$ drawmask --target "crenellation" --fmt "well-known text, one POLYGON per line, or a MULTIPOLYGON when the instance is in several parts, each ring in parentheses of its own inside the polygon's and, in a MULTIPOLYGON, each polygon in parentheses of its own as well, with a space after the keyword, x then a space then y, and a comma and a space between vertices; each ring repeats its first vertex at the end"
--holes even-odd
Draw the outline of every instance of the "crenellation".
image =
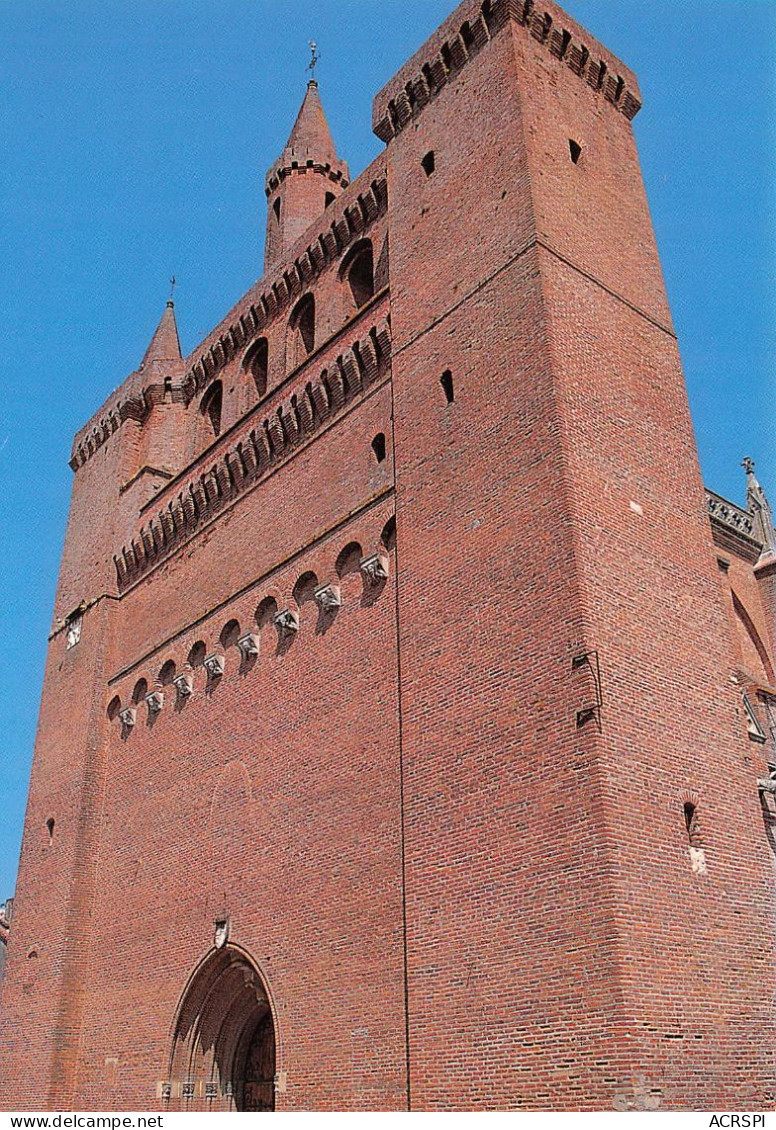
MULTIPOLYGON (((460 26, 467 29, 466 43, 461 31, 451 32, 447 38, 434 37, 433 43, 438 42, 438 55, 417 62, 419 74, 408 78, 403 89, 396 90, 400 78, 393 79, 374 100, 373 131, 387 144, 413 120, 452 77, 459 73, 472 56, 481 50, 511 19, 520 26, 527 28, 532 38, 547 48, 559 62, 564 62, 595 90, 603 89, 604 97, 630 121, 640 109, 641 102, 633 76, 611 75, 611 82, 603 82, 611 65, 618 63, 613 57, 610 65, 603 57, 593 58, 588 47, 574 41, 574 32, 567 27, 556 26, 552 10, 536 8, 531 0, 525 4, 504 0, 477 6, 464 3, 443 27, 450 25, 459 15, 468 16, 460 26), (417 97, 419 88, 428 96, 417 97)), ((558 9, 559 16, 570 26, 573 22, 558 9)), ((400 71, 402 77, 415 60, 400 71)))

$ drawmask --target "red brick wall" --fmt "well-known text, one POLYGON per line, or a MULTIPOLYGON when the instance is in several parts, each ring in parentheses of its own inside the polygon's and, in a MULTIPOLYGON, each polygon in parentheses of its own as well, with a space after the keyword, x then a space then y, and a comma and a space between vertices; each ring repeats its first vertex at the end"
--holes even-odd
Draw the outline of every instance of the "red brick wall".
POLYGON ((391 251, 404 757, 408 766, 407 879, 413 1103, 421 1107, 456 1105, 706 1106, 770 1101, 774 1084, 771 998, 773 898, 771 859, 752 768, 729 682, 729 645, 683 385, 629 123, 595 92, 549 58, 545 48, 517 25, 488 46, 424 111, 418 132, 406 128, 391 144, 391 251), (594 648, 601 659, 604 695, 601 723, 575 731, 575 713, 594 689, 571 670, 571 655, 594 648), (707 873, 693 873, 682 810, 688 800, 698 806, 707 873), (437 379, 448 368, 461 388, 454 407, 444 408, 437 379), (453 141, 466 172, 452 189, 445 159, 453 141), (436 172, 425 184, 419 171, 423 149, 437 143, 436 172), (416 268, 437 247, 442 269, 421 277, 416 268), (583 163, 572 164, 567 138, 583 142, 583 163), (419 634, 412 613, 420 606, 433 637, 419 634), (508 259, 522 238, 528 245, 521 262, 508 259), (434 323, 421 335, 413 311, 434 323), (465 215, 479 218, 466 239, 465 215), (511 197, 511 225, 500 211, 511 197))
POLYGON ((770 653, 772 657, 776 652, 776 557, 771 555, 757 566, 755 571, 763 612, 763 622, 766 638, 770 644, 770 653))
MULTIPOLYGON (((207 689, 203 669, 197 669, 195 694, 181 709, 170 686, 162 715, 150 726, 144 704, 138 711, 138 723, 126 741, 116 720, 108 738, 107 816, 100 848, 100 876, 91 944, 89 1013, 81 1071, 84 1104, 105 1104, 104 1058, 118 1057, 118 1078, 108 1104, 136 1108, 154 1104, 156 1082, 167 1077, 171 1018, 192 969, 212 945, 214 917, 225 911, 231 919, 231 939, 255 954, 277 1007, 278 1069, 289 1072, 283 1109, 402 1106, 403 1098, 403 1008, 395 619, 393 578, 376 599, 356 572, 342 579, 342 608, 324 630, 311 604, 303 605, 299 635, 284 653, 274 628, 265 628, 256 665, 241 671, 236 648, 226 649, 227 671, 218 686, 207 689), (138 1018, 133 1029, 116 1029, 115 1011, 138 1018), (105 1010, 105 984, 110 984, 112 1008, 105 1010)), ((352 539, 371 550, 392 510, 390 500, 368 506, 213 617, 175 638, 160 654, 112 687, 127 702, 139 673, 151 681, 162 660, 172 656, 182 670, 189 647, 199 637, 212 644, 228 618, 237 617, 243 631, 256 628, 253 611, 267 593, 293 608, 292 587, 299 576, 312 567, 322 581, 334 576, 337 553, 352 539)), ((217 573, 220 546, 210 545, 198 552, 203 578, 217 573)), ((190 583, 187 593, 190 615, 208 605, 209 593, 190 583)), ((304 477, 289 465, 287 479, 304 477)))
MULTIPOLYGON (((252 957, 273 1006, 281 1109, 662 1108, 757 1107, 773 1102, 773 825, 729 673, 737 662, 701 486, 685 393, 623 93, 607 97, 550 52, 540 11, 524 26, 525 5, 498 0, 486 29, 466 3, 374 103, 380 124, 426 60, 445 46, 454 65, 449 81, 423 108, 416 104, 383 155, 331 208, 343 209, 387 167, 390 211, 367 229, 389 291, 357 315, 336 260, 316 274, 316 353, 294 374, 288 350, 290 302, 259 331, 270 342, 267 398, 249 417, 258 397, 238 352, 214 375, 224 383, 223 437, 211 444, 197 421, 200 398, 122 425, 77 470, 56 615, 88 599, 81 643, 66 653, 61 630, 51 641, 3 1001, 4 1106, 156 1108, 158 1083, 170 1078, 171 1029, 188 979, 213 947, 214 918, 229 916, 231 942, 252 957), (229 447, 390 313, 392 352, 373 381, 208 519, 176 550, 119 592, 112 558, 185 481, 208 470, 229 447), (229 620, 262 636, 259 659, 242 667, 233 645, 215 685, 196 666, 194 696, 183 704, 166 684, 163 712, 152 720, 142 699, 129 733, 107 712, 114 695, 126 707, 140 678, 153 690, 168 659, 182 672, 196 640, 212 653, 229 620), (385 585, 369 587, 355 569, 338 577, 341 550, 357 541, 355 558, 375 551, 395 510, 398 534, 385 585), (342 585, 342 607, 327 624, 309 600, 294 604, 295 585, 306 572, 342 585), (150 450, 183 473, 141 512, 151 480, 119 493, 150 450), (286 643, 256 613, 264 597, 300 612, 300 632, 286 643), (698 831, 689 843, 684 804, 697 805, 698 831), (477 46, 449 47, 465 20, 477 46), (387 458, 378 464, 370 441, 385 434, 387 458), (449 405, 439 378, 449 369, 456 397, 449 405), (582 161, 571 163, 569 137, 582 144, 582 161)), ((263 291, 256 286, 185 364, 187 369, 263 291)), ((585 44, 637 96, 632 75, 587 36, 585 44)), ((737 562, 731 578, 755 607, 752 570, 737 562)), ((331 222, 327 215, 301 235, 291 258, 331 222)))

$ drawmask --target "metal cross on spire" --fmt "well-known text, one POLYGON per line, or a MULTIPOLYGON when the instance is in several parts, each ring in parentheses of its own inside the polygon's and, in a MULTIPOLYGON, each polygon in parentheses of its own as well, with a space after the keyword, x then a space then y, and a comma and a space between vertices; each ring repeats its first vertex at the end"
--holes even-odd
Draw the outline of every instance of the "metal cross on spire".
POLYGON ((309 45, 311 52, 311 59, 307 68, 311 73, 311 81, 315 81, 315 68, 321 57, 317 53, 317 45, 315 41, 309 41, 309 45))
POLYGON ((174 298, 174 292, 176 284, 175 276, 170 277, 170 293, 169 302, 173 304, 174 298))

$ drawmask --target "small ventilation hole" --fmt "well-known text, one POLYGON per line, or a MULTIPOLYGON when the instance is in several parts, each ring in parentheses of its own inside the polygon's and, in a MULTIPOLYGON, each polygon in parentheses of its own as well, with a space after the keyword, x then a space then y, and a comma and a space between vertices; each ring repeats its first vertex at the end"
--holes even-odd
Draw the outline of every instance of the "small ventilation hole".
POLYGON ((450 370, 446 370, 441 376, 440 381, 448 404, 454 403, 454 389, 452 372, 450 370))
POLYGON ((386 439, 384 433, 378 433, 371 442, 371 446, 377 462, 380 463, 384 461, 386 456, 386 439))
POLYGON ((421 161, 422 167, 425 173, 426 177, 430 177, 435 172, 435 154, 433 150, 432 151, 428 151, 421 161))
POLYGON ((573 139, 569 139, 569 147, 571 160, 574 165, 578 164, 581 158, 582 152, 581 145, 573 139))

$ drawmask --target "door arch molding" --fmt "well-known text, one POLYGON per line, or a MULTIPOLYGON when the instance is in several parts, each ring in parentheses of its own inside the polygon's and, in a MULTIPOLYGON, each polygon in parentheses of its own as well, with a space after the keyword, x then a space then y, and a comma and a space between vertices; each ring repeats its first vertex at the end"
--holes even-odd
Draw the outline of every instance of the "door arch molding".
POLYGON ((210 950, 191 974, 178 1002, 171 1030, 168 1075, 169 1098, 180 1110, 275 1110, 275 1077, 278 1046, 276 1013, 266 979, 257 962, 243 947, 231 943, 210 950))

